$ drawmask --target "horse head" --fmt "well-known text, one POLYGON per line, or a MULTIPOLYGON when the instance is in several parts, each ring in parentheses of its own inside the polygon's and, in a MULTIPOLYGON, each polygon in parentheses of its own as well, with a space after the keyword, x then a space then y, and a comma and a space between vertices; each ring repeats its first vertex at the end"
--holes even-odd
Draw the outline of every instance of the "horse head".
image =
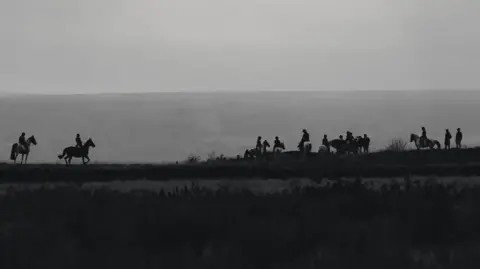
POLYGON ((412 133, 411 135, 410 142, 414 142, 418 137, 417 135, 412 133))
POLYGON ((95 144, 91 138, 90 138, 86 141, 85 146, 90 146, 94 148, 95 148, 96 145, 95 144))
POLYGON ((32 136, 27 139, 27 144, 33 143, 31 144, 36 145, 37 145, 37 142, 33 134, 32 136))

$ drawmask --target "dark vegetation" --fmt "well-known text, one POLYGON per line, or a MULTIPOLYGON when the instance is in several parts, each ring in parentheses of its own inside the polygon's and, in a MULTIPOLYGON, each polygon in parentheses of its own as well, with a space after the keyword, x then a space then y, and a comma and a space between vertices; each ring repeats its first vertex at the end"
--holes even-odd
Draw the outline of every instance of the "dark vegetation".
POLYGON ((233 193, 224 190, 215 192, 195 187, 170 193, 139 192, 121 193, 105 189, 90 191, 67 187, 51 190, 43 189, 32 191, 11 191, 0 197, 0 258, 1 268, 246 268, 479 268, 480 258, 477 254, 480 249, 480 188, 460 189, 434 183, 427 186, 417 186, 407 182, 405 191, 394 185, 385 186, 379 191, 369 190, 358 181, 347 185, 334 185, 323 188, 297 189, 287 193, 256 196, 249 192, 233 193))
POLYGON ((306 158, 299 158, 295 152, 286 153, 278 159, 269 161, 261 160, 250 161, 222 156, 205 161, 200 160, 198 156, 191 156, 184 162, 179 164, 137 165, 94 164, 87 166, 79 165, 71 167, 66 167, 62 164, 52 165, 45 164, 37 165, 0 165, 0 182, 45 182, 72 181, 80 183, 94 181, 133 180, 143 179, 154 180, 164 180, 180 178, 230 178, 230 179, 251 177, 262 178, 275 178, 306 177, 316 180, 323 178, 352 177, 386 177, 412 175, 461 176, 480 175, 480 148, 467 149, 406 151, 388 150, 355 156, 345 156, 312 154, 306 158))

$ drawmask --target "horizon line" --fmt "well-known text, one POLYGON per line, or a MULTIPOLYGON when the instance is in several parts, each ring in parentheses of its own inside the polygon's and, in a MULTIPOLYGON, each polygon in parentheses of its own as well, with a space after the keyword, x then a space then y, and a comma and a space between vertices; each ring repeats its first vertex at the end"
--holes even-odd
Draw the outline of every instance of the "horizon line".
POLYGON ((0 93, 0 97, 25 96, 94 96, 125 95, 169 94, 241 94, 264 93, 341 93, 366 93, 379 92, 384 93, 403 92, 407 93, 416 92, 461 92, 459 91, 465 92, 480 91, 480 87, 479 89, 407 89, 377 90, 280 90, 252 90, 242 91, 238 90, 226 91, 215 90, 193 91, 168 91, 154 92, 150 91, 138 92, 118 92, 78 93, 40 93, 18 92, 8 92, 0 93))

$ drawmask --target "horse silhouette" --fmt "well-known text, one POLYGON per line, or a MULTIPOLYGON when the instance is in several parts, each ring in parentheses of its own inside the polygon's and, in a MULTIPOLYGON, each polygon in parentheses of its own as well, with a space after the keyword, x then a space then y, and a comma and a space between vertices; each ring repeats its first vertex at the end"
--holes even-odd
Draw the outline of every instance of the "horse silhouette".
POLYGON ((415 134, 411 134, 410 141, 410 142, 414 142, 417 149, 419 150, 423 148, 427 148, 434 149, 434 148, 436 145, 438 149, 441 149, 441 145, 439 141, 437 140, 432 140, 428 138, 426 139, 425 140, 423 145, 421 145, 420 141, 421 137, 415 134))
POLYGON ((71 146, 64 149, 62 154, 57 157, 60 159, 64 158, 67 166, 71 165, 71 162, 72 158, 82 158, 82 161, 85 166, 90 160, 88 156, 90 147, 95 147, 95 145, 91 138, 89 138, 85 143, 82 148, 71 146), (87 159, 87 161, 84 160, 87 159))
POLYGON ((297 147, 301 153, 305 153, 306 154, 310 153, 312 150, 312 145, 310 141, 300 141, 297 147))
POLYGON ((283 142, 278 143, 280 144, 274 146, 273 151, 275 153, 280 153, 284 151, 285 150, 285 146, 283 142))
POLYGON ((358 139, 354 139, 349 142, 345 140, 339 139, 334 139, 330 141, 329 142, 330 147, 332 147, 336 150, 337 154, 351 153, 356 154, 358 153, 359 144, 361 144, 356 140, 358 139))
POLYGON ((30 148, 31 144, 36 145, 37 145, 37 141, 33 135, 26 140, 26 148, 16 143, 13 144, 11 150, 10 159, 14 161, 14 165, 16 162, 17 157, 20 153, 21 157, 21 163, 22 164, 24 160, 26 165, 28 157, 28 156, 30 152, 30 148))

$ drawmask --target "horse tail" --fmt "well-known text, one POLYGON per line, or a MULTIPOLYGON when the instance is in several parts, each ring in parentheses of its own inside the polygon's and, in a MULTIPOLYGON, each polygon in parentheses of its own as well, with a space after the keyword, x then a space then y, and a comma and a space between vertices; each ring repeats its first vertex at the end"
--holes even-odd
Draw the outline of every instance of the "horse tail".
POLYGON ((16 158, 16 156, 18 145, 19 144, 15 143, 12 145, 10 157, 11 160, 15 160, 16 158))
POLYGON ((58 158, 61 159, 65 157, 67 149, 64 149, 62 153, 63 154, 58 155, 58 158))

